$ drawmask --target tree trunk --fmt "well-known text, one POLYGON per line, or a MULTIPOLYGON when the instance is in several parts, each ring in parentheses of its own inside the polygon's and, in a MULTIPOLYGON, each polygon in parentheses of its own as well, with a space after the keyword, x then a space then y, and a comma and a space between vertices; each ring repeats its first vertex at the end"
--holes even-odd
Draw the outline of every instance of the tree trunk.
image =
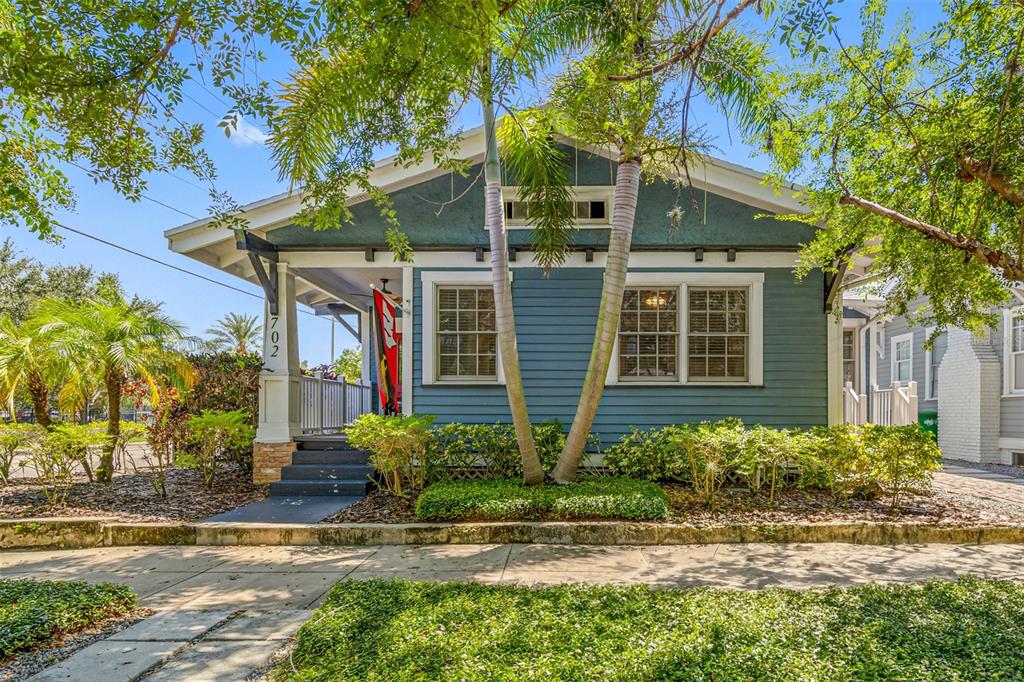
POLYGON ((41 375, 35 371, 29 371, 27 379, 27 388, 32 402, 34 415, 37 423, 47 429, 51 427, 52 423, 49 414, 49 390, 41 375))
POLYGON ((640 178, 640 161, 634 158, 620 163, 617 169, 612 231, 610 237, 599 312, 592 350, 575 417, 557 465, 552 475, 558 483, 567 483, 575 479, 601 399, 617 334, 628 269, 628 264, 635 219, 640 178))
MULTIPOLYGON (((541 484, 544 480, 544 471, 539 459, 531 429, 519 364, 508 262, 507 241, 504 219, 504 205, 501 186, 501 168, 498 154, 493 105, 489 93, 482 97, 486 151, 484 164, 486 219, 490 242, 491 266, 496 316, 496 333, 512 419, 522 460, 524 482, 528 485, 541 484)), ((489 67, 484 67, 485 81, 489 76, 489 67)))
POLYGON ((112 479, 114 459, 114 451, 120 435, 120 411, 123 383, 123 377, 117 369, 107 368, 104 376, 108 406, 108 418, 107 439, 102 448, 100 466, 95 470, 97 482, 108 482, 112 479))

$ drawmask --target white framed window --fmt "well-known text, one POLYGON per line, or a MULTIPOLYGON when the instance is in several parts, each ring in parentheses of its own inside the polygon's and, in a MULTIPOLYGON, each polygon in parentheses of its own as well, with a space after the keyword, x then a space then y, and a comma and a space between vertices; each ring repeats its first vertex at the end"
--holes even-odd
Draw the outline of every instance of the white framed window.
MULTIPOLYGON (((944 356, 948 341, 947 333, 943 331, 935 338, 932 348, 925 350, 925 400, 937 400, 939 383, 938 370, 944 356)), ((931 337, 935 330, 933 327, 925 329, 926 339, 931 337)))
POLYGON ((912 333, 902 334, 891 339, 891 380, 905 383, 912 380, 913 346, 913 337, 912 333))
POLYGON ((679 356, 679 287, 628 287, 624 293, 618 336, 618 380, 623 381, 675 380, 678 376, 679 356))
MULTIPOLYGON (((614 186, 575 186, 570 189, 573 201, 573 212, 576 224, 580 227, 607 227, 611 223, 614 192, 614 186)), ((528 203, 520 199, 519 189, 515 187, 503 187, 504 212, 507 227, 512 229, 533 227, 528 223, 529 209, 528 203)))
POLYGON ((719 385, 763 386, 763 273, 738 272, 678 273, 629 273, 615 349, 607 378, 608 384, 719 385))
POLYGON ((1004 311, 1004 394, 1018 396, 1024 396, 1024 306, 1004 311))
POLYGON ((857 349, 857 344, 859 329, 844 329, 842 340, 842 359, 843 385, 852 384, 855 389, 859 387, 858 374, 857 349))
POLYGON ((421 273, 423 340, 422 354, 423 384, 493 384, 504 383, 497 343, 493 291, 489 273, 482 271, 426 271, 421 273))
POLYGON ((748 377, 749 351, 749 286, 687 286, 687 361, 688 381, 746 381, 748 377))

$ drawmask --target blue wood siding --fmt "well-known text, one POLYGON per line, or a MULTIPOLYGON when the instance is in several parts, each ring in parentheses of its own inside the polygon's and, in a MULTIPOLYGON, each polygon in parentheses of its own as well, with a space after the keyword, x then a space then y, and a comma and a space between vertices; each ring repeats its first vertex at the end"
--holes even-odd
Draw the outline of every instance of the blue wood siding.
MULTIPOLYGON (((764 387, 710 387, 614 385, 607 386, 594 428, 606 445, 616 440, 632 426, 643 428, 734 416, 747 422, 786 427, 806 427, 827 423, 826 316, 822 311, 823 280, 819 271, 798 283, 788 268, 764 269, 764 387)), ((600 297, 602 268, 562 268, 546 278, 538 268, 514 268, 513 293, 523 379, 532 420, 539 421, 556 418, 567 424, 573 419, 590 353, 600 297)), ((437 415, 439 424, 454 421, 484 423, 510 420, 504 386, 422 385, 423 318, 415 312, 413 328, 413 401, 415 412, 437 415)), ((422 269, 414 270, 414 310, 422 310, 422 269)))

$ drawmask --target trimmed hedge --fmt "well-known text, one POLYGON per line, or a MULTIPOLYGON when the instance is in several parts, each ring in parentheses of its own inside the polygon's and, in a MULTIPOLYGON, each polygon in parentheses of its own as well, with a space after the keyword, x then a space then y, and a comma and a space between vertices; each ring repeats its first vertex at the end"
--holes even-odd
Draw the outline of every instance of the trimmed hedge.
POLYGON ((79 581, 50 581, 27 579, 0 579, 0 661, 7 660, 16 654, 48 644, 64 636, 94 625, 110 618, 128 613, 136 607, 136 597, 127 586, 107 583, 94 585, 79 581))
POLYGON ((533 518, 576 519, 610 518, 636 520, 654 520, 666 518, 668 511, 667 497, 660 487, 650 482, 617 478, 601 478, 564 485, 524 486, 519 479, 465 480, 437 483, 430 486, 418 497, 415 509, 418 518, 432 521, 529 519, 533 518))
POLYGON ((403 581, 343 581, 330 590, 325 601, 299 631, 294 653, 275 670, 275 680, 353 680, 366 681, 459 680, 471 682, 525 680, 623 681, 714 680, 813 680, 819 682, 1017 680, 1024 679, 1024 584, 963 578, 955 582, 934 581, 917 585, 875 585, 807 591, 653 590, 646 587, 559 587, 542 589, 453 583, 443 584, 403 581))

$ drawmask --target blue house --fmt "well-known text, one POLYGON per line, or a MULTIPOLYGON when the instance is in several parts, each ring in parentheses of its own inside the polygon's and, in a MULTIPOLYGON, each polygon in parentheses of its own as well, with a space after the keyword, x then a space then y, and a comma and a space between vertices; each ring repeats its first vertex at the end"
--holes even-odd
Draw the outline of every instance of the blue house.
MULTIPOLYGON (((280 195, 244 207, 249 233, 243 240, 206 218, 165 232, 171 249, 252 283, 262 283, 268 297, 256 465, 256 480, 274 480, 301 439, 335 430, 359 411, 372 408, 368 389, 300 376, 295 304, 341 319, 370 351, 371 287, 387 286, 400 301, 402 411, 436 415, 439 423, 508 421, 509 413, 495 338, 483 189, 475 166, 463 177, 426 162, 404 169, 387 158, 379 163, 371 180, 390 194, 401 225, 416 251, 413 263, 396 262, 384 243, 387 224, 367 195, 351 196, 354 223, 318 232, 293 224, 301 199, 295 194, 280 195)), ((676 202, 678 188, 660 182, 643 185, 640 191, 628 282, 617 346, 594 430, 606 445, 630 429, 735 416, 748 422, 784 427, 806 427, 842 421, 842 323, 832 312, 841 303, 838 282, 818 270, 798 281, 793 273, 799 246, 812 238, 814 227, 766 216, 802 210, 792 188, 780 194, 764 184, 760 174, 725 161, 707 158, 690 172, 695 190, 682 190, 687 211, 681 224, 673 228, 667 214, 676 202)), ((523 380, 532 420, 572 420, 590 352, 596 321, 613 202, 616 165, 610 154, 567 144, 579 226, 568 262, 547 276, 533 263, 529 224, 513 183, 505 189, 514 303, 523 380)), ((482 130, 466 133, 460 156, 479 163, 484 156, 482 130)), ((376 379, 370 352, 364 352, 364 375, 376 379)))

